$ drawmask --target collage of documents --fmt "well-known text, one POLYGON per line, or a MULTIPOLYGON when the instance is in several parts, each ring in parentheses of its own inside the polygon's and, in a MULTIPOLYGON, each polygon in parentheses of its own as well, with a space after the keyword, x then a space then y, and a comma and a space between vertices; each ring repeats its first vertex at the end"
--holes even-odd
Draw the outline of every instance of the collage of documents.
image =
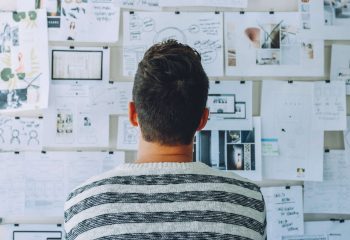
POLYGON ((202 162, 213 168, 239 175, 260 185, 266 203, 267 217, 267 238, 273 240, 350 240, 350 207, 346 200, 350 198, 350 119, 347 115, 347 97, 350 93, 350 0, 293 0, 296 9, 283 12, 267 9, 263 11, 250 11, 252 3, 264 0, 176 0, 0 0, 0 240, 64 240, 63 220, 65 199, 69 192, 89 178, 134 160, 141 135, 140 130, 129 123, 128 104, 132 101, 133 77, 146 50, 154 44, 171 39, 190 45, 200 53, 203 66, 211 81, 207 105, 210 112, 208 125, 194 137, 193 161, 202 162), (329 135, 341 137, 339 145, 333 149, 326 148, 329 135))

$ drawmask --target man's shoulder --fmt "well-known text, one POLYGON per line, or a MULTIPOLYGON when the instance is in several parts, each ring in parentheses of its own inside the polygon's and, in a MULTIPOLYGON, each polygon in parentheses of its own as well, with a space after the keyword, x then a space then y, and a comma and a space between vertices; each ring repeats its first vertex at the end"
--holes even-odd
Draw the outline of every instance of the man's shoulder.
POLYGON ((260 192, 260 187, 252 181, 242 177, 234 173, 211 168, 204 164, 193 162, 190 170, 183 167, 183 169, 169 167, 160 169, 154 168, 144 169, 130 168, 130 164, 125 164, 126 167, 122 166, 101 174, 95 176, 89 179, 74 189, 69 195, 68 199, 69 199, 78 194, 86 191, 107 185, 116 187, 118 185, 132 185, 130 186, 141 185, 145 186, 154 185, 163 185, 196 184, 219 184, 236 187, 252 191, 260 192))

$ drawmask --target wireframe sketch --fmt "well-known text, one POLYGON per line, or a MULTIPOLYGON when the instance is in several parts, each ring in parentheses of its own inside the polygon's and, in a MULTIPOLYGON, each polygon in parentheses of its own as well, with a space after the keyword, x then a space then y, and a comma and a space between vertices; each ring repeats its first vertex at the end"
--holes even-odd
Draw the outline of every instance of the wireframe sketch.
POLYGON ((132 126, 126 122, 124 122, 124 134, 123 132, 124 139, 123 137, 124 144, 132 145, 133 144, 137 144, 138 142, 139 134, 137 128, 136 128, 132 126))
POLYGON ((52 79, 55 80, 102 80, 103 76, 103 51, 81 50, 52 50, 52 79))
POLYGON ((325 25, 349 25, 350 27, 350 1, 348 0, 324 0, 324 13, 325 25))
POLYGON ((0 13, 0 111, 28 110, 41 108, 46 106, 48 102, 47 97, 48 85, 49 79, 47 79, 48 73, 48 61, 47 54, 48 44, 47 37, 44 33, 47 26, 45 14, 43 11, 30 11, 28 12, 4 12, 0 13))
POLYGON ((132 51, 138 52, 141 48, 145 50, 154 44, 168 40, 173 39, 191 46, 197 50, 201 55, 204 67, 209 75, 214 76, 221 76, 224 70, 220 67, 223 62, 223 38, 221 37, 223 33, 222 24, 223 26, 223 18, 222 14, 204 13, 183 13, 179 14, 160 12, 136 12, 132 14, 124 12, 124 42, 125 46, 124 55, 124 75, 131 75, 135 73, 139 59, 135 59, 138 54, 131 54, 132 51))
POLYGON ((37 118, 26 118, 4 117, 0 117, 0 150, 6 151, 27 150, 41 150, 42 144, 42 120, 37 118))

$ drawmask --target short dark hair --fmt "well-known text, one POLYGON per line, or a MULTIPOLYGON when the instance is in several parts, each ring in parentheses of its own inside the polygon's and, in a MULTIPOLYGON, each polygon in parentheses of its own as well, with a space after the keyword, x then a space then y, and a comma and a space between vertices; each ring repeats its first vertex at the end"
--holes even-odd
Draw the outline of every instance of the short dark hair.
POLYGON ((209 81, 207 76, 202 66, 200 54, 195 50, 187 45, 181 44, 174 40, 169 40, 164 42, 153 45, 145 54, 142 60, 139 64, 134 83, 133 92, 133 98, 138 116, 139 123, 144 140, 148 142, 156 142, 162 145, 187 145, 191 143, 198 127, 206 105, 208 95, 209 81))

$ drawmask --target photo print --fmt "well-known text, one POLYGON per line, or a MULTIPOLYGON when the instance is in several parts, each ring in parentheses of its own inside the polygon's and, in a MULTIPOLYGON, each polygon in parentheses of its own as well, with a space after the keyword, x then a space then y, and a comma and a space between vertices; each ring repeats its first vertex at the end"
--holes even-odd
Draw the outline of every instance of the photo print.
POLYGON ((196 135, 194 143, 194 151, 193 158, 195 161, 204 163, 209 166, 216 169, 229 171, 233 171, 239 175, 254 180, 261 179, 261 144, 260 119, 255 117, 254 122, 254 128, 251 130, 206 130, 198 132, 196 135))
MULTIPOLYGON (((311 41, 307 39, 303 31, 300 13, 296 12, 262 13, 251 12, 242 14, 238 13, 225 13, 225 32, 226 46, 225 50, 226 66, 226 74, 230 76, 318 76, 323 74, 323 56, 324 52, 323 43, 320 39, 311 41)), ((307 6, 303 8, 307 12, 307 6)))
POLYGON ((49 69, 47 59, 48 42, 46 34, 40 34, 45 31, 47 27, 45 11, 38 11, 14 12, 0 12, 0 111, 5 112, 10 112, 24 110, 31 110, 45 108, 48 104, 48 95, 49 79, 47 79, 49 69))

